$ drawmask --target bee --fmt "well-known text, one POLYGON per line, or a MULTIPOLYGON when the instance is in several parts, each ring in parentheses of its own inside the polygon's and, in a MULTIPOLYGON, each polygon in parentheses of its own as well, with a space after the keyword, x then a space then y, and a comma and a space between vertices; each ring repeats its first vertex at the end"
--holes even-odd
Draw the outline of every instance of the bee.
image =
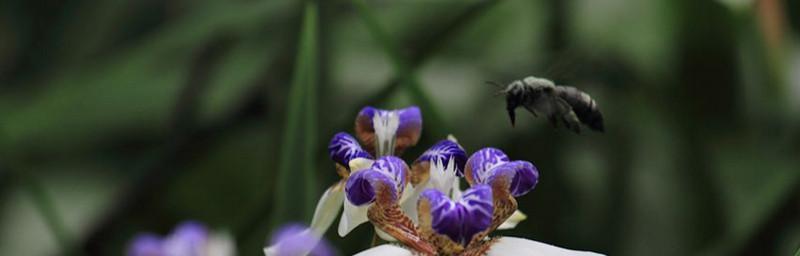
POLYGON ((545 115, 554 127, 558 127, 560 123, 573 132, 580 133, 580 127, 581 123, 595 131, 604 132, 603 117, 596 103, 588 94, 573 87, 556 85, 551 80, 530 76, 520 80, 514 81, 504 87, 495 83, 490 83, 502 89, 498 93, 498 95, 505 95, 507 104, 506 108, 513 128, 515 124, 515 108, 522 106, 535 116, 545 115))

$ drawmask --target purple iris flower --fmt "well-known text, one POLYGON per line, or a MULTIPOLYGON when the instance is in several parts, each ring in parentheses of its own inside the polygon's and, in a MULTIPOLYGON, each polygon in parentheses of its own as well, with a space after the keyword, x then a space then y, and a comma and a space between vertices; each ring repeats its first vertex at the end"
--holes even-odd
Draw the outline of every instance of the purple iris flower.
POLYGON ((163 249, 167 255, 196 256, 204 255, 205 247, 208 241, 209 236, 206 227, 199 223, 194 221, 186 221, 177 226, 169 236, 165 240, 163 244, 163 249))
POLYGON ((499 181, 508 181, 508 189, 511 194, 516 197, 526 194, 534 188, 538 182, 539 174, 538 169, 531 163, 527 161, 510 161, 507 155, 499 149, 493 148, 484 148, 472 154, 467 162, 465 169, 465 175, 469 184, 498 184, 499 181))
POLYGON ((280 228, 272 237, 270 241, 271 246, 264 251, 267 256, 302 256, 306 255, 315 256, 330 256, 334 255, 333 251, 329 244, 323 239, 308 231, 308 228, 299 224, 288 224, 280 228))
POLYGON ((148 233, 144 233, 136 236, 132 241, 128 249, 127 255, 132 256, 163 256, 162 247, 162 239, 154 234, 148 233))
POLYGON ((232 251, 228 250, 233 248, 227 248, 219 247, 227 245, 229 241, 217 241, 212 245, 212 239, 220 240, 211 237, 207 228, 198 222, 192 221, 187 221, 178 225, 169 235, 162 237, 149 233, 138 234, 131 242, 128 248, 127 255, 130 256, 207 256, 232 255, 232 251), (212 249, 224 249, 212 253, 212 249))
POLYGON ((354 205, 359 206, 373 202, 376 198, 376 194, 382 190, 390 194, 395 201, 402 193, 405 187, 408 167, 402 159, 392 156, 384 156, 375 161, 369 169, 358 171, 352 174, 348 179, 345 188, 346 197, 354 205))

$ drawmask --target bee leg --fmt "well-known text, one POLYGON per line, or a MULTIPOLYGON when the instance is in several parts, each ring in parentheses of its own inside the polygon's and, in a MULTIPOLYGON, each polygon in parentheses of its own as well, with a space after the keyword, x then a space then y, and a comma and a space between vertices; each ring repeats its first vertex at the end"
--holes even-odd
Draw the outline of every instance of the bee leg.
POLYGON ((515 110, 512 108, 508 108, 507 110, 511 123, 512 127, 515 127, 515 110))
POLYGON ((549 121, 554 128, 558 128, 558 120, 555 115, 549 115, 548 118, 549 121))

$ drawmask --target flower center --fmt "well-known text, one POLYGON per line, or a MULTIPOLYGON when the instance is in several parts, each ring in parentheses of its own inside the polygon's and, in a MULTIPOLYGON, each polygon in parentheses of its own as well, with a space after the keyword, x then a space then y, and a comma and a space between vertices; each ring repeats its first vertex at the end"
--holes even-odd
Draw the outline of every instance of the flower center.
POLYGON ((456 179, 456 174, 455 159, 451 158, 443 161, 442 158, 437 158, 433 160, 430 169, 430 178, 431 186, 444 193, 449 196, 451 196, 451 190, 453 189, 453 185, 456 179), (445 161, 447 164, 445 167, 445 161))
POLYGON ((399 115, 394 111, 378 111, 373 117, 373 125, 375 132, 376 139, 377 157, 393 155, 395 146, 395 135, 400 123, 399 115))

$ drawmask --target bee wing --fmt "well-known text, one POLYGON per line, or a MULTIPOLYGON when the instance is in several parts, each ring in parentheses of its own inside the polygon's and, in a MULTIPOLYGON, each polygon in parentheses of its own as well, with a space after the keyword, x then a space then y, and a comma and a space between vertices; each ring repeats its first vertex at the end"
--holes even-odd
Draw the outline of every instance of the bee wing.
POLYGON ((595 101, 586 93, 581 91, 574 87, 568 86, 556 86, 553 91, 556 96, 568 103, 578 120, 592 129, 596 131, 604 131, 603 117, 595 101))
POLYGON ((559 97, 552 91, 550 92, 543 92, 532 98, 526 102, 525 107, 526 109, 536 116, 539 114, 546 116, 553 126, 557 127, 560 122, 569 129, 577 133, 580 133, 580 122, 569 103, 563 99, 559 97))

